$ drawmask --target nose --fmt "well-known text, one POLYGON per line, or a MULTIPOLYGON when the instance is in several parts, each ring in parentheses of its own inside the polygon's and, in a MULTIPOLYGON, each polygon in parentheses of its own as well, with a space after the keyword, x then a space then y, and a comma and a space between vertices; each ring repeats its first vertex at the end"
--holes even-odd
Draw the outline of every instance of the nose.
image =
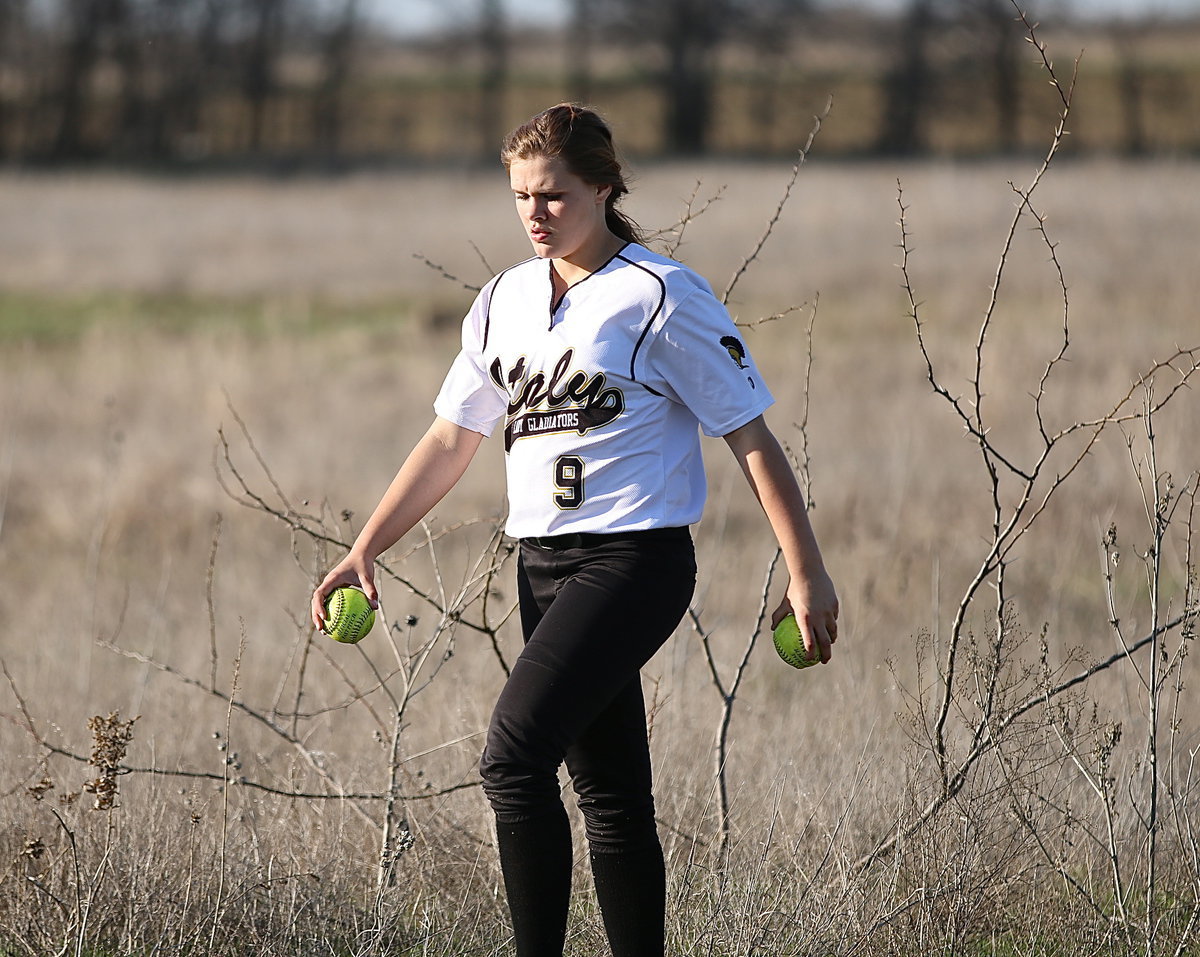
POLYGON ((541 199, 534 199, 531 205, 530 218, 532 221, 539 222, 545 219, 547 215, 547 209, 545 201, 541 199))

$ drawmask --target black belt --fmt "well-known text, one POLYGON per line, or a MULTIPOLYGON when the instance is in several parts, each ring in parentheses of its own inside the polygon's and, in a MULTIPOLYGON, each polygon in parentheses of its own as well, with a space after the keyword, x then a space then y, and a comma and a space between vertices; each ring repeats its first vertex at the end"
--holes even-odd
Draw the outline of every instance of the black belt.
POLYGON ((626 541, 631 542, 670 539, 685 540, 691 534, 686 526, 681 526, 606 533, 570 533, 552 536, 528 537, 520 539, 521 543, 548 550, 560 550, 591 547, 608 543, 626 541))

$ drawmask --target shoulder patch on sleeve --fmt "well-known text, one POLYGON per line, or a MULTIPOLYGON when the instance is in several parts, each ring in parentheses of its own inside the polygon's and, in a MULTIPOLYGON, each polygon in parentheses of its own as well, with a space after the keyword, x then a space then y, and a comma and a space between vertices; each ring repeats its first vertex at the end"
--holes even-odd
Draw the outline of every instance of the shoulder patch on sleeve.
POLYGON ((721 346, 725 348, 732 360, 739 369, 747 369, 746 361, 747 353, 745 348, 739 339, 733 336, 725 335, 719 341, 721 346))

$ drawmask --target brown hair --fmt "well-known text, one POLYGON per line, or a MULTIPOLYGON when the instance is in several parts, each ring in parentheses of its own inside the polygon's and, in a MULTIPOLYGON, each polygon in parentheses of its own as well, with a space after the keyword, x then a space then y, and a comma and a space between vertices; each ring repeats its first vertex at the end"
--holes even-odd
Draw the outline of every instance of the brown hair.
POLYGON ((615 206, 621 197, 629 192, 609 128, 597 112, 589 108, 569 103, 561 103, 538 114, 511 132, 504 141, 500 157, 506 169, 515 161, 536 156, 561 158, 572 173, 591 186, 612 186, 605 203, 606 225, 613 234, 627 242, 642 243, 640 226, 615 206))

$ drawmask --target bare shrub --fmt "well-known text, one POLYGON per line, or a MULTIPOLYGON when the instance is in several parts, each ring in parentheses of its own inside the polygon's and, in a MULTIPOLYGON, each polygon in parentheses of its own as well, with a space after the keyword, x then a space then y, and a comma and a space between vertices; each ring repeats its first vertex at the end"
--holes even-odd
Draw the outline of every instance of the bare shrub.
POLYGON ((919 865, 932 847, 938 874, 920 873, 920 887, 945 886, 947 911, 938 918, 959 946, 982 922, 976 906, 1012 874, 1050 869, 1080 904, 1084 925, 1111 953, 1182 953, 1193 944, 1197 918, 1195 831, 1188 801, 1194 746, 1177 746, 1197 733, 1181 719, 1182 671, 1197 619, 1192 522, 1198 475, 1192 468, 1179 486, 1158 457, 1153 423, 1196 376, 1200 349, 1181 349, 1151 366, 1115 404, 1091 418, 1058 420, 1046 407, 1070 345, 1069 291, 1056 248, 1033 197, 1065 137, 1075 84, 1061 83, 1032 23, 1020 15, 1061 102, 1061 111, 1048 153, 1027 187, 1013 186, 1017 206, 1003 244, 976 341, 965 396, 952 391, 934 359, 910 269, 908 210, 900 193, 901 265, 910 313, 929 383, 975 446, 982 466, 990 524, 981 558, 956 608, 946 636, 926 636, 918 648, 918 672, 910 688, 907 722, 919 771, 911 786, 915 806, 856 866, 869 869, 891 853, 919 865), (1141 635, 1129 635, 1114 609, 1112 569, 1117 555, 1115 526, 1103 539, 1110 620, 1121 650, 1096 662, 1080 655, 1047 623, 1038 634, 1022 624, 1009 573, 1032 541, 1034 528, 1066 492, 1105 433, 1138 425, 1146 432, 1140 457, 1126 438, 1151 542, 1141 551, 1148 618, 1141 635), (1025 221, 1044 248, 1061 293, 1060 341, 1031 390, 1032 416, 1024 442, 993 427, 988 380, 997 358, 991 340, 1017 228, 1025 221), (1141 713, 1129 717, 1141 730, 1133 764, 1116 771, 1123 722, 1108 717, 1099 675, 1116 666, 1131 671, 1145 698, 1141 713), (1179 560, 1175 577, 1166 572, 1163 554, 1171 538, 1179 560), (1163 882, 1166 843, 1175 844, 1170 891, 1163 882))

